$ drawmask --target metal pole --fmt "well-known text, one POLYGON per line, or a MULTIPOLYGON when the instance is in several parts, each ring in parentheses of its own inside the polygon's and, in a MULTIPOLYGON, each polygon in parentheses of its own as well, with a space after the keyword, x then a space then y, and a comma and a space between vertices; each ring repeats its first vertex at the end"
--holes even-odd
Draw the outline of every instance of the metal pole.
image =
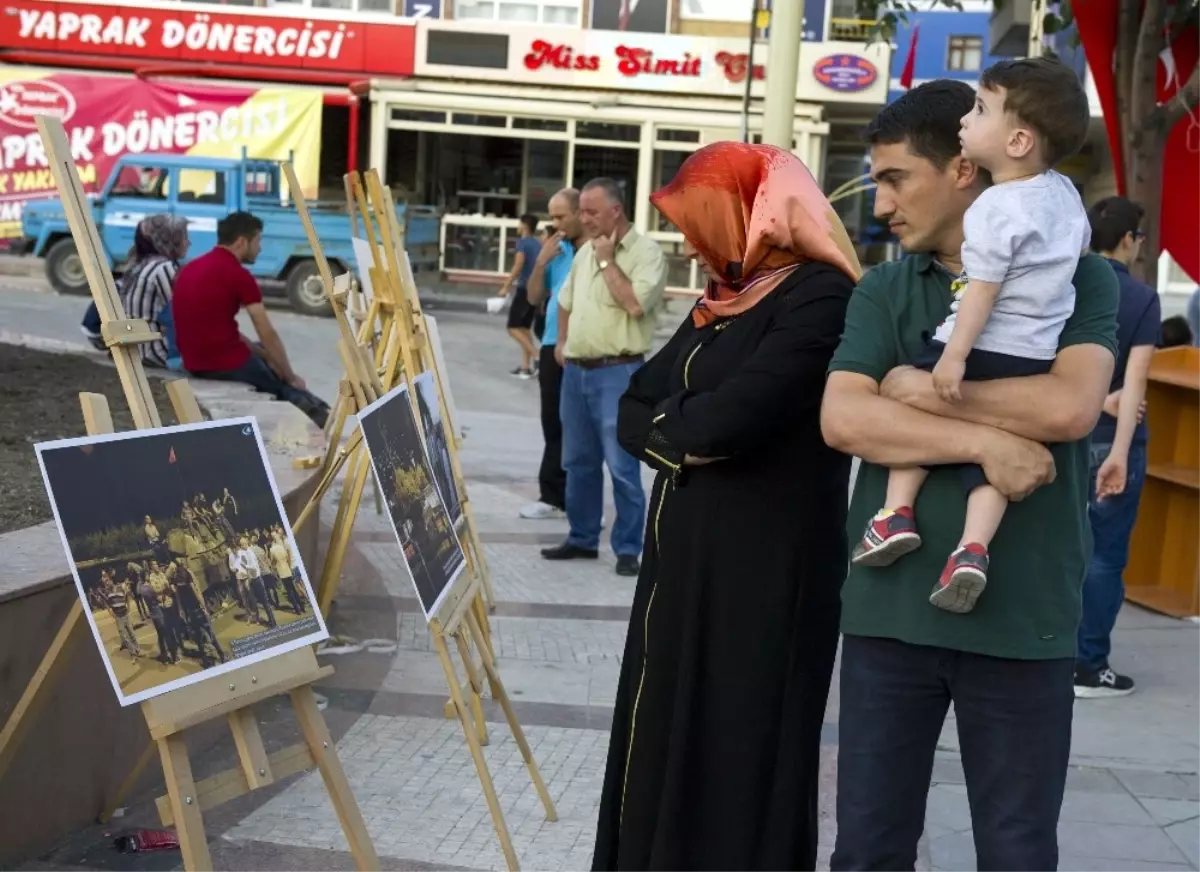
POLYGON ((759 0, 752 0, 751 7, 747 55, 746 77, 742 105, 742 113, 740 138, 743 143, 750 143, 749 118, 752 85, 754 77, 754 52, 756 39, 757 23, 759 0))
POLYGON ((766 94, 764 102, 763 142, 788 150, 792 149, 799 52, 803 29, 803 4, 797 0, 773 4, 769 44, 769 56, 766 78, 766 94))

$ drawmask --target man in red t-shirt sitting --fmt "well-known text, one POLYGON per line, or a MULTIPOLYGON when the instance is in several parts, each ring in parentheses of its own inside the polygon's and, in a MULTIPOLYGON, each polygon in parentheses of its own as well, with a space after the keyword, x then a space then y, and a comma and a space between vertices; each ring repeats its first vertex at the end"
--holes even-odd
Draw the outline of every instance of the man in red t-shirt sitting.
POLYGON ((195 377, 242 382, 293 404, 323 429, 329 414, 329 405, 306 390, 305 382, 292 369, 284 347, 264 308, 258 283, 242 264, 254 263, 261 249, 263 221, 248 212, 234 212, 222 219, 217 226, 217 247, 183 267, 176 278, 172 301, 176 340, 185 370, 195 377), (256 343, 240 333, 236 316, 244 306, 261 341, 256 343))

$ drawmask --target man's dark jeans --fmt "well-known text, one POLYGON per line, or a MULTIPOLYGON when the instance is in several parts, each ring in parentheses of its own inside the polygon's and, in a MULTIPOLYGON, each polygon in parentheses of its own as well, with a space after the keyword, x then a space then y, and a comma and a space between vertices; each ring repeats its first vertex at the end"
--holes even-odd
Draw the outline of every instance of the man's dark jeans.
POLYGON ((1131 445, 1128 453, 1126 486, 1123 492, 1100 501, 1096 500, 1096 474, 1111 451, 1111 444, 1092 444, 1091 449, 1091 468, 1088 511, 1093 537, 1093 551, 1082 593, 1082 618, 1078 634, 1078 661, 1080 666, 1092 672, 1099 671, 1107 666, 1111 645, 1111 634, 1124 598, 1123 572, 1128 561, 1130 540, 1137 517, 1141 494, 1145 482, 1147 461, 1146 444, 1131 445))
POLYGON ((1070 748, 1073 700, 1073 660, 1009 660, 945 649, 912 645, 891 639, 844 636, 841 658, 836 846, 831 861, 831 870, 913 870, 917 843, 922 833, 936 746, 949 705, 953 700, 979 870, 1055 870, 1058 862, 1057 826, 1063 797, 1070 748))
POLYGON ((190 374, 198 378, 239 382, 247 384, 262 392, 271 394, 277 399, 288 401, 310 418, 319 427, 324 428, 330 409, 325 402, 308 391, 293 386, 285 382, 275 373, 261 356, 255 353, 239 368, 227 371, 190 371, 190 374))
POLYGON ((566 474, 562 466, 562 442, 563 430, 560 415, 560 402, 563 371, 554 356, 555 346, 545 345, 540 349, 538 376, 540 389, 541 423, 544 441, 544 448, 539 473, 540 502, 565 510, 566 474))

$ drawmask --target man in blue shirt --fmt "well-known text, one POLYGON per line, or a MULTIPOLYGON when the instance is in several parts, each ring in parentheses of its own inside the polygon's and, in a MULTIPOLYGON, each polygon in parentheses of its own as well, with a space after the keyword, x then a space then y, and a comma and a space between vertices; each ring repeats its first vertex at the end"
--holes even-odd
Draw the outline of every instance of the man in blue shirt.
POLYGON ((566 188, 553 195, 547 208, 554 231, 542 246, 533 264, 527 287, 527 298, 534 309, 544 305, 545 317, 538 363, 544 451, 539 472, 539 500, 522 509, 521 517, 529 519, 565 518, 566 474, 562 466, 562 426, 559 411, 563 369, 555 356, 558 314, 557 297, 570 271, 575 252, 584 241, 579 211, 579 192, 573 188, 566 188))
POLYGON ((1134 681, 1109 667, 1110 636, 1124 597, 1123 574, 1146 472, 1147 429, 1139 411, 1145 396, 1149 367, 1159 338, 1161 307, 1157 291, 1130 275, 1129 267, 1138 257, 1144 235, 1139 228, 1144 212, 1141 206, 1116 195, 1099 202, 1089 211, 1092 249, 1108 259, 1117 276, 1120 290, 1118 314, 1118 354, 1105 407, 1091 435, 1091 476, 1088 513, 1093 535, 1093 553, 1083 588, 1074 689, 1077 699, 1123 696, 1133 693, 1134 681))

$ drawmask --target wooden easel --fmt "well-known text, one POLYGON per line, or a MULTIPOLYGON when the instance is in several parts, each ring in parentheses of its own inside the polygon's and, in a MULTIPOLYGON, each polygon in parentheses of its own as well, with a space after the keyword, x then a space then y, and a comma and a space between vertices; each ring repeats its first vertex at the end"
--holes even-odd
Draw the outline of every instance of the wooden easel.
MULTIPOLYGON (((422 431, 411 379, 434 364, 431 346, 420 343, 399 262, 394 209, 373 170, 367 176, 383 241, 382 247, 375 237, 361 184, 354 178, 351 183, 373 252, 372 281, 375 297, 362 328, 372 330, 375 318, 381 321, 379 370, 369 368, 364 343, 353 335, 348 316, 348 282, 335 282, 290 163, 283 167, 339 329, 339 347, 347 375, 339 394, 343 419, 351 407, 360 412, 403 379, 407 381, 418 433, 422 431), (387 270, 381 267, 383 253, 387 256, 387 270)), ((462 726, 509 870, 520 867, 481 747, 488 742, 481 700, 483 690, 480 672, 471 654, 475 647, 495 698, 499 702, 550 822, 558 816, 497 670, 487 628, 487 614, 483 599, 484 572, 462 572, 428 626, 450 690, 450 703, 462 726), (467 677, 469 706, 448 649, 451 637, 457 646, 467 677)), ((318 597, 324 610, 331 601, 370 463, 362 438, 361 427, 357 427, 344 448, 340 448, 311 501, 319 501, 348 457, 350 467, 337 514, 329 555, 340 555, 333 565, 327 560, 318 597)), ((465 518, 467 502, 456 450, 450 453, 465 518)), ((438 389, 441 414, 447 421, 445 400, 437 371, 432 369, 438 389)))
MULTIPOLYGON (((157 802, 164 825, 175 825, 186 870, 213 869, 202 820, 202 811, 314 765, 319 769, 359 870, 379 869, 379 862, 312 689, 313 683, 332 674, 332 667, 319 667, 311 647, 304 647, 142 702, 141 707, 153 743, 157 746, 168 794, 157 802), (197 782, 193 776, 183 733, 186 728, 221 717, 228 721, 238 753, 240 768, 197 782), (267 756, 252 706, 282 692, 290 696, 306 742, 267 756)), ((100 256, 101 244, 60 120, 40 114, 36 119, 55 182, 102 321, 102 333, 110 350, 137 430, 162 426, 140 358, 139 345, 160 338, 145 321, 127 319, 106 261, 100 256)), ((85 632, 81 605, 77 600, 0 737, 0 760, 7 764, 22 734, 29 728, 59 671, 68 644, 85 632)), ((81 402, 88 434, 112 432, 113 426, 106 397, 83 392, 81 402)), ((180 422, 201 422, 202 414, 186 382, 176 380, 167 389, 180 422)), ((146 753, 120 790, 129 788, 150 755, 146 753)))

